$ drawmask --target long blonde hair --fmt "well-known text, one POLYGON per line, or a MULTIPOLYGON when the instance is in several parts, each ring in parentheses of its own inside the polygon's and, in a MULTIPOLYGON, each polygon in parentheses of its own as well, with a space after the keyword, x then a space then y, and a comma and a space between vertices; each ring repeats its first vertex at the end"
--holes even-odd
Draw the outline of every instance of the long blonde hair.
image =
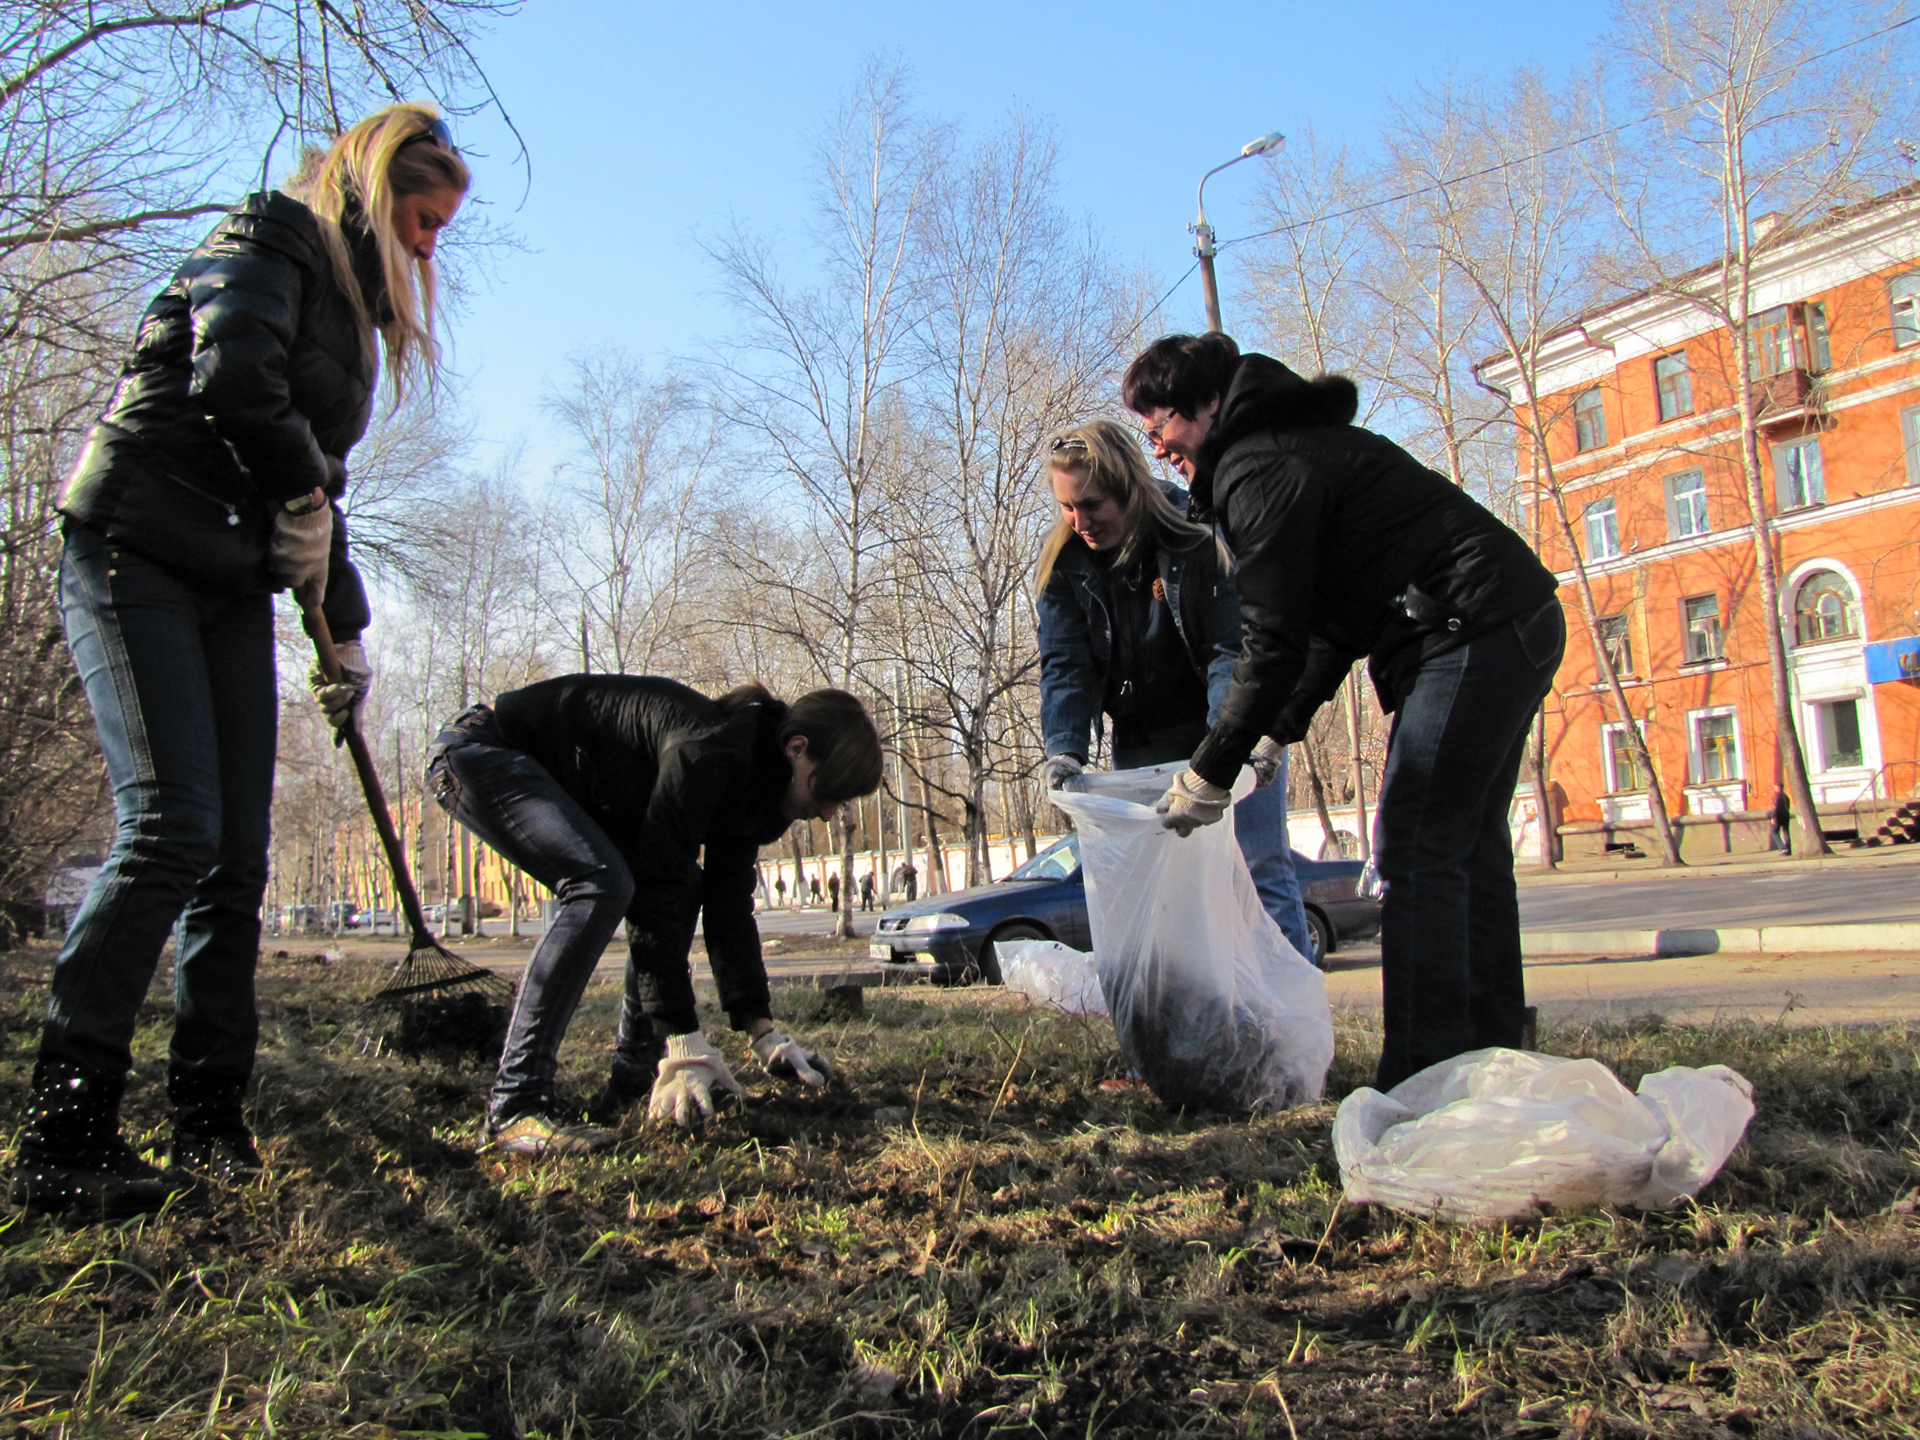
POLYGON ((457 152, 427 135, 440 117, 435 106, 404 102, 373 113, 340 135, 325 151, 310 150, 286 191, 314 212, 337 279, 361 323, 370 364, 376 330, 383 341, 394 406, 401 404, 409 381, 423 376, 431 386, 438 377, 441 356, 434 331, 438 308, 436 276, 432 260, 410 255, 399 242, 392 215, 396 198, 450 188, 464 195, 472 182, 468 168, 457 152), (356 210, 363 218, 378 253, 386 303, 378 315, 371 312, 359 285, 343 223, 356 210))
MULTIPOLYGON (((1047 484, 1056 472, 1090 474, 1097 493, 1120 504, 1126 526, 1112 563, 1121 568, 1131 562, 1149 537, 1170 550, 1186 550, 1202 542, 1219 543, 1211 531, 1182 515, 1151 472, 1138 439, 1122 425, 1103 418, 1064 432, 1055 439, 1048 470, 1047 484)), ((1034 581, 1035 594, 1044 591, 1060 553, 1076 534, 1063 517, 1058 517, 1041 548, 1034 581)), ((1223 546, 1219 556, 1223 573, 1230 565, 1223 546)))

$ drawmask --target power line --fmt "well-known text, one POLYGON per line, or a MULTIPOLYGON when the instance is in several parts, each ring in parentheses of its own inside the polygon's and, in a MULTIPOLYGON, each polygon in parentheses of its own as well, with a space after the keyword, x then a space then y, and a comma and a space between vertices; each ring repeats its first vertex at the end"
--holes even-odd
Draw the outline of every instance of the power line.
MULTIPOLYGON (((1311 225, 1348 218, 1509 169, 1602 139, 1691 107, 1691 101, 1649 113, 1519 157, 1341 211, 1312 217, 1218 243, 1218 250, 1285 233, 1311 225)), ((1919 22, 1920 15, 1916 15, 1804 58, 1798 65, 1821 60, 1919 22)), ((1786 72, 1784 67, 1760 78, 1760 84, 1786 72)))

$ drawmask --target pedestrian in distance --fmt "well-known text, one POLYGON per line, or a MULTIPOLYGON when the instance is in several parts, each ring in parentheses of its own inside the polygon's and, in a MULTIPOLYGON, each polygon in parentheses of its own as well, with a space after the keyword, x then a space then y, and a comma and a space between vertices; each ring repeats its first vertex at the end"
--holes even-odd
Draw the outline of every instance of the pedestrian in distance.
POLYGON ((902 887, 905 893, 905 899, 909 904, 917 898, 918 880, 917 868, 909 861, 902 866, 902 887))
POLYGON ((1791 854, 1791 838, 1790 829, 1792 818, 1791 802, 1783 786, 1777 787, 1770 811, 1770 829, 1768 847, 1770 851, 1782 851, 1791 854))
POLYGON ((787 887, 783 874, 776 876, 775 888, 779 908, 785 908, 787 887))
POLYGON ((262 1168, 244 1108, 258 1039, 255 985, 278 725, 273 593, 287 589, 324 608, 348 681, 318 691, 336 727, 361 705, 371 675, 361 637, 371 618, 337 506, 347 483, 347 457, 368 426, 382 354, 393 402, 438 370, 434 244, 469 189, 469 171, 433 107, 403 103, 371 115, 307 158, 286 189, 250 194, 218 222, 147 307, 111 403, 92 430, 59 498, 64 544, 58 584, 64 630, 96 721, 116 807, 116 838, 55 959, 49 1001, 14 1177, 15 1196, 34 1209, 120 1214, 156 1209, 182 1184, 145 1163, 118 1133, 138 1009, 176 920, 175 1018, 167 1065, 170 1171, 242 1183, 262 1168))
POLYGON ((816 905, 823 904, 823 899, 819 876, 808 877, 812 902, 816 905))
POLYGON ((837 912, 840 904, 841 883, 839 873, 835 871, 829 873, 827 883, 829 908, 837 912))
POLYGON ((860 885, 861 910, 864 912, 872 910, 875 899, 875 879, 874 872, 870 870, 861 876, 860 885))
MULTIPOLYGON (((1100 419, 1066 432, 1052 442, 1048 476, 1059 517, 1043 543, 1035 577, 1039 631, 1041 725, 1047 757, 1040 772, 1049 790, 1074 782, 1092 754, 1089 742, 1103 712, 1112 722, 1114 768, 1131 769, 1191 759, 1228 691, 1241 647, 1241 613, 1228 558, 1210 529, 1185 519, 1186 491, 1154 480, 1137 437, 1115 422, 1100 419)), ((1287 757, 1285 747, 1267 743, 1256 756, 1257 788, 1234 808, 1235 833, 1264 907, 1297 952, 1310 957, 1313 950, 1287 832, 1287 757)))
POLYGON ((1243 627, 1241 657, 1210 732, 1159 804, 1166 824, 1182 833, 1220 818, 1239 770, 1258 750, 1299 740, 1358 658, 1365 656, 1383 709, 1394 716, 1377 808, 1374 855, 1385 890, 1382 930, 1384 1038, 1376 1084, 1384 1090, 1431 1064, 1481 1047, 1520 1045, 1526 1006, 1508 815, 1530 723, 1557 670, 1566 636, 1554 578, 1519 536, 1447 480, 1386 439, 1354 425, 1358 391, 1344 376, 1303 379, 1269 356, 1241 353, 1229 336, 1214 334, 1161 338, 1135 359, 1123 379, 1125 404, 1144 420, 1148 441, 1191 485, 1194 518, 1216 522, 1235 560, 1243 627))
POLYGON ((494 850, 554 892, 555 917, 531 958, 517 998, 487 1113, 488 1139, 510 1155, 579 1154, 605 1149, 617 1138, 605 1125, 645 1098, 650 1118, 689 1126, 710 1115, 721 1092, 744 1093, 723 1057, 701 1032, 688 958, 697 923, 701 925, 722 1008, 770 1075, 818 1089, 832 1068, 775 1026, 752 900, 755 857, 798 819, 831 819, 841 805, 878 789, 882 759, 878 734, 858 699, 840 690, 815 690, 786 705, 756 684, 710 699, 670 679, 604 674, 564 676, 511 691, 450 720, 428 750, 428 783, 439 804, 494 850), (560 1044, 594 968, 623 917, 629 933, 625 991, 610 1074, 582 1125, 562 1114, 554 1092, 560 1044))

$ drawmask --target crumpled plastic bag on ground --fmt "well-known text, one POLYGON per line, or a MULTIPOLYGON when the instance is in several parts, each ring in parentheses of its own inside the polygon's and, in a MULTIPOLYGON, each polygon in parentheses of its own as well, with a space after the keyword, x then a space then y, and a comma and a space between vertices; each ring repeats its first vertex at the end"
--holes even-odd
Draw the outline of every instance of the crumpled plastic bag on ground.
MULTIPOLYGON (((1323 976, 1290 945, 1262 907, 1228 818, 1183 838, 1163 826, 1153 807, 1183 765, 1084 775, 1079 790, 1052 792, 1053 803, 1074 818, 1079 835, 1095 964, 1123 1055, 1166 1105, 1254 1112, 1279 1109, 1320 1098, 1335 1048, 1323 976)), ((1235 793, 1251 788, 1249 771, 1235 793)))
POLYGON ((996 941, 995 948, 1005 988, 1070 1013, 1107 1014, 1107 1007, 1091 954, 1054 941, 996 941))
POLYGON ((1386 1093, 1363 1087, 1341 1102, 1332 1131, 1346 1198, 1459 1221, 1523 1218, 1549 1206, 1561 1213, 1609 1205, 1659 1209, 1700 1192, 1732 1154, 1754 1113, 1751 1084, 1727 1066, 1673 1067, 1644 1077, 1635 1096, 1600 1062, 1495 1048, 1462 1055, 1423 1070, 1386 1093))

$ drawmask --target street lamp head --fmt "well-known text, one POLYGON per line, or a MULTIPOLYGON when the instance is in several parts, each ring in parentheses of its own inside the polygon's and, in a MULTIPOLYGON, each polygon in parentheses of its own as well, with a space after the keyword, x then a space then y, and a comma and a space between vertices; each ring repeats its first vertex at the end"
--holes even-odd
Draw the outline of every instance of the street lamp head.
POLYGON ((1247 143, 1242 149, 1241 157, 1249 157, 1275 153, 1285 148, 1286 136, 1282 133, 1275 130, 1247 143))

